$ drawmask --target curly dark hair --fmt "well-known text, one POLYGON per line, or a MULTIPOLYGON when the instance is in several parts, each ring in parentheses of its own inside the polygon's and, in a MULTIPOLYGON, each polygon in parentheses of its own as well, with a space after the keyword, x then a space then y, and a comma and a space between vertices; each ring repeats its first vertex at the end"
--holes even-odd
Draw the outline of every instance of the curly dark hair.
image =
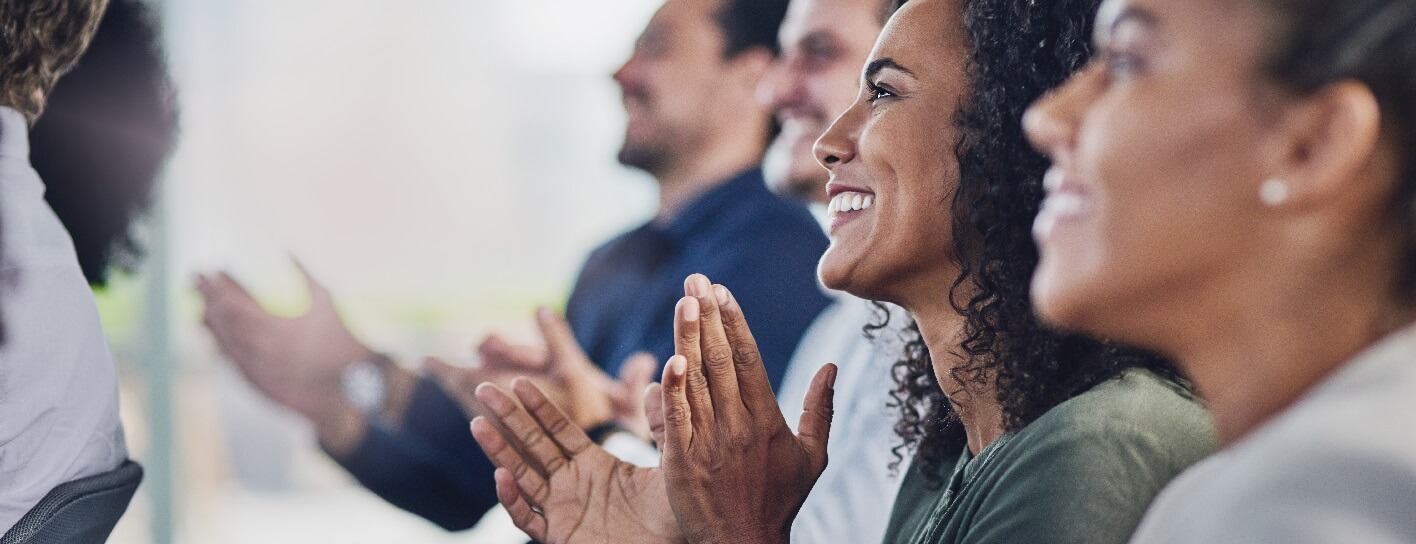
POLYGON ((163 52, 156 16, 143 0, 112 0, 89 48, 72 71, 59 80, 49 98, 48 108, 30 132, 32 164, 47 185, 46 199, 71 235, 82 271, 91 285, 105 286, 110 269, 133 270, 142 254, 142 246, 134 236, 130 225, 147 210, 159 175, 174 148, 178 131, 177 102, 163 52))
POLYGON ((106 4, 106 0, 0 0, 0 104, 20 111, 32 123, 44 110, 46 97, 59 77, 69 69, 87 47, 106 4))
MULTIPOLYGON (((959 0, 972 53, 966 64, 970 93, 954 116, 963 136, 955 148, 960 175, 952 203, 953 243, 961 271, 949 290, 966 322, 958 352, 965 360, 952 374, 959 384, 993 385, 1003 412, 1005 430, 1017 431, 1059 404, 1132 368, 1146 368, 1188 387, 1170 362, 1149 353, 1047 328, 1034 316, 1029 295, 1031 278, 1039 256, 1030 231, 1044 195, 1041 180, 1049 163, 1029 145, 1020 122, 1027 107, 1044 93, 1060 85, 1089 59, 1093 20, 1100 0, 959 0)), ((898 387, 891 395, 901 414, 895 429, 904 442, 894 450, 898 461, 911 449, 925 474, 935 475, 940 464, 966 446, 965 435, 954 408, 936 378, 929 353, 914 322, 904 330, 904 358, 892 368, 898 387)), ((888 325, 888 314, 871 327, 874 332, 888 325)))

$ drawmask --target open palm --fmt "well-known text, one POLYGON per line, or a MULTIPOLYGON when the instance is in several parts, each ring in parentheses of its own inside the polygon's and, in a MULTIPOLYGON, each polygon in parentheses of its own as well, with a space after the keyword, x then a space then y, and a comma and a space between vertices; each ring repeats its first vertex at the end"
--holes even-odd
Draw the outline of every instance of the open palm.
POLYGON ((472 428, 475 437, 498 467, 496 478, 498 496, 518 527, 545 544, 617 543, 657 544, 683 542, 666 494, 663 476, 659 469, 638 467, 618 459, 588 439, 531 381, 517 380, 512 388, 519 402, 498 387, 487 383, 477 389, 477 396, 504 431, 499 431, 487 418, 476 418, 472 428))

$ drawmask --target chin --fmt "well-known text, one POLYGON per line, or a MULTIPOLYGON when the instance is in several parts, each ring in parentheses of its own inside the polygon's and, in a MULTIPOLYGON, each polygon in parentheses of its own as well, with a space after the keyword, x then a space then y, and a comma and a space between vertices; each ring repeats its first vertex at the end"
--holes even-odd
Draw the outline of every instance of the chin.
POLYGON ((822 284, 829 289, 844 292, 859 298, 870 300, 885 300, 879 288, 879 282, 871 281, 872 274, 863 264, 866 259, 858 255, 842 255, 842 251, 834 243, 827 250, 818 265, 818 277, 822 284))

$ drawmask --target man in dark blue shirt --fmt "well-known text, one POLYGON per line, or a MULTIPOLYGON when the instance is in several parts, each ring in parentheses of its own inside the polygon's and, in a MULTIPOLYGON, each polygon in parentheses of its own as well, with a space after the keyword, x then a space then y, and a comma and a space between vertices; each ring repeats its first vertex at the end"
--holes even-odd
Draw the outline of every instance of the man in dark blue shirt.
MULTIPOLYGON (((672 313, 688 274, 703 273, 732 289, 756 324, 760 347, 775 386, 804 331, 829 301, 816 282, 815 267, 828 242, 805 207, 770 193, 763 182, 759 163, 773 131, 768 111, 754 97, 758 81, 774 59, 785 0, 667 0, 638 41, 632 56, 616 74, 629 118, 620 161, 654 175, 660 189, 660 211, 653 220, 604 244, 588 257, 567 304, 566 318, 589 359, 613 374, 630 354, 648 350, 661 364, 673 353, 672 313)), ((328 293, 312 282, 312 310, 302 318, 288 321, 268 314, 226 275, 198 281, 207 306, 205 321, 222 349, 259 390, 311 420, 326 451, 364 485, 388 501, 449 529, 471 528, 497 501, 491 476, 493 468, 472 439, 467 425, 470 416, 432 380, 415 376, 354 339, 339 320, 328 293)))

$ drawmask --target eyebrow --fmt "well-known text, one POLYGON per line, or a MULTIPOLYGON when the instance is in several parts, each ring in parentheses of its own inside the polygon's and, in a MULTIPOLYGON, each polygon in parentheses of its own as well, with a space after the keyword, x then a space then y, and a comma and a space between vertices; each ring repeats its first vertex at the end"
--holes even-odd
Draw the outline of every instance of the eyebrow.
POLYGON ((864 73, 864 79, 868 81, 874 78, 880 72, 887 68, 892 68, 909 75, 914 76, 913 72, 899 64, 890 58, 883 58, 870 62, 866 67, 864 73))

